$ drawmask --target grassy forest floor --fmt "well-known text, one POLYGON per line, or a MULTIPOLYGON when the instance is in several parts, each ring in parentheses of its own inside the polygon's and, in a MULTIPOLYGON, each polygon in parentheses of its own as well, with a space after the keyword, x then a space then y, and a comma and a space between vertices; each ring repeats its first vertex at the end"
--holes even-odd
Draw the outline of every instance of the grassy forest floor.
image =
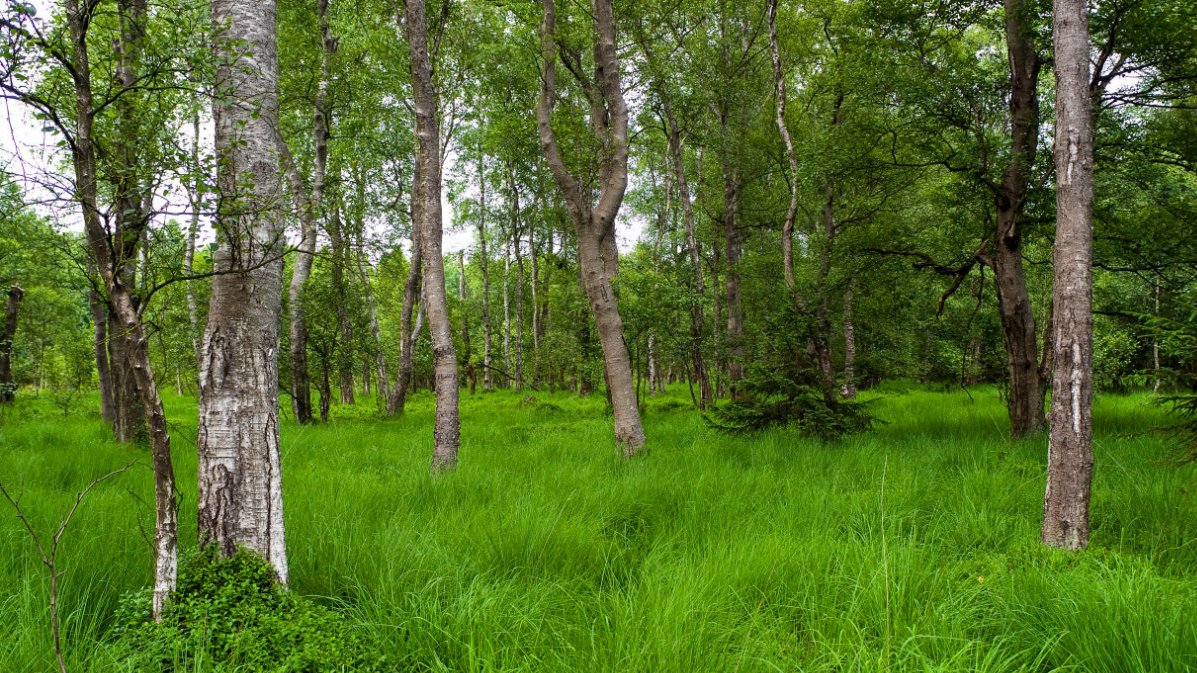
MULTIPOLYGON (((430 478, 432 396, 420 394, 400 420, 377 420, 372 399, 334 409, 334 423, 318 427, 282 426, 286 519, 293 589, 334 607, 400 671, 632 671, 690 673, 724 671, 1183 671, 1197 666, 1197 468, 1173 466, 1165 437, 1149 432, 1165 420, 1147 395, 1103 396, 1097 400, 1092 548, 1080 554, 1047 551, 1039 545, 1046 439, 1008 440, 1004 409, 995 389, 942 392, 892 385, 869 395, 880 423, 875 432, 825 446, 781 430, 741 438, 716 433, 691 409, 685 389, 648 401, 645 421, 652 454, 629 463, 618 459, 601 397, 505 393, 463 397, 461 464, 456 474, 430 478)), ((109 645, 112 617, 123 593, 148 585, 151 570, 152 488, 148 451, 116 445, 86 398, 70 416, 47 399, 23 401, 0 416, 0 481, 24 493, 22 504, 39 530, 49 534, 80 488, 100 474, 136 459, 144 464, 94 489, 62 541, 65 648, 72 672, 121 670, 109 645)), ((11 673, 54 669, 48 622, 47 577, 27 536, 5 502, 0 505, 0 670, 11 673)), ((182 549, 195 549, 195 402, 168 399, 182 500, 182 549)))

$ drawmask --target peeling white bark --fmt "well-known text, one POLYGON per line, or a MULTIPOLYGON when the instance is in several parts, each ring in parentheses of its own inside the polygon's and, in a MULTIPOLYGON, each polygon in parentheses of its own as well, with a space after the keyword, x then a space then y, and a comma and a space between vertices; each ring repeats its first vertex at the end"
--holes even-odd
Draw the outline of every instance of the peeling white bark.
POLYGON ((199 473, 198 513, 200 542, 215 543, 223 554, 232 554, 241 545, 269 561, 284 584, 288 578, 284 531, 278 409, 278 356, 281 309, 283 234, 282 198, 276 130, 278 107, 275 3, 271 0, 213 0, 212 17, 218 88, 229 93, 214 104, 218 182, 223 207, 217 218, 218 242, 213 264, 219 273, 214 278, 200 374, 199 473))

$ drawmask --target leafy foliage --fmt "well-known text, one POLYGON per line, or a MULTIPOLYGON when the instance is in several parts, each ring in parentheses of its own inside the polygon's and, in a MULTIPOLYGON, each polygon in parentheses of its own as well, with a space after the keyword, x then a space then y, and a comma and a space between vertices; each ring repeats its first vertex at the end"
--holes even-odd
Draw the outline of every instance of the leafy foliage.
POLYGON ((206 547, 183 566, 178 585, 159 624, 152 621, 148 590, 127 596, 117 614, 118 649, 131 669, 145 672, 193 670, 205 660, 221 662, 221 670, 256 672, 321 673, 328 671, 358 671, 366 673, 383 670, 384 660, 335 612, 280 586, 269 563, 245 549, 228 558, 217 554, 215 547, 206 547))

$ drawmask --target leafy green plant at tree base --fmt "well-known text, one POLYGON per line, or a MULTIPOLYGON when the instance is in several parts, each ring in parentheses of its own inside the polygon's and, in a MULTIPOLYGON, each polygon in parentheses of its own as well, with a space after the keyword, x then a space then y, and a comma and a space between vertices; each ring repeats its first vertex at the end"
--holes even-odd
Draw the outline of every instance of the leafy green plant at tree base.
POLYGON ((384 659, 335 612, 279 585, 269 564, 252 552, 241 550, 231 557, 220 556, 214 547, 206 547, 182 566, 178 586, 159 623, 152 622, 149 590, 125 596, 116 616, 116 656, 127 668, 141 673, 210 670, 250 673, 321 673, 338 671, 371 672, 384 670, 384 659))

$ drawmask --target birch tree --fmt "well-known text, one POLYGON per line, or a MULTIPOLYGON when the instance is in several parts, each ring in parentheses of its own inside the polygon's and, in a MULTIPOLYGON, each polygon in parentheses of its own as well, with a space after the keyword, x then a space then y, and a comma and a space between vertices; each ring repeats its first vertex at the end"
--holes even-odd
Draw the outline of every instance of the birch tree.
POLYGON ((442 251, 442 222, 441 199, 442 161, 440 133, 439 97, 434 81, 434 60, 439 41, 430 49, 424 0, 405 0, 406 21, 404 25, 412 75, 417 145, 417 166, 412 207, 413 228, 418 230, 423 269, 424 297, 433 347, 436 406, 432 468, 436 472, 456 467, 460 433, 458 410, 459 383, 457 362, 449 316, 442 251))
POLYGON ((231 555, 240 545, 270 561, 281 583, 288 580, 283 513, 281 462, 279 448, 278 374, 284 228, 277 134, 277 85, 276 6, 272 0, 214 0, 211 9, 213 56, 217 63, 216 90, 222 93, 213 103, 220 206, 216 219, 218 245, 213 261, 215 271, 200 372, 198 517, 200 541, 217 545, 221 553, 231 555))
POLYGON ((613 409, 615 438, 627 457, 635 456, 645 444, 645 438, 635 395, 631 364, 612 281, 617 267, 615 235, 615 223, 628 183, 628 111, 621 85, 612 0, 593 0, 595 59, 593 77, 582 77, 591 109, 590 126, 602 151, 597 186, 581 182, 569 169, 553 128, 552 119, 557 94, 556 71, 558 52, 556 37, 556 13, 553 0, 543 0, 543 21, 541 29, 543 64, 541 96, 536 109, 537 125, 542 151, 568 207, 578 242, 578 258, 582 281, 599 334, 608 393, 613 409), (590 194, 597 189, 598 203, 592 202, 590 194))
POLYGON ((1053 325, 1054 369, 1042 542, 1048 546, 1075 549, 1086 547, 1089 539, 1089 508, 1093 462, 1092 447, 1093 357, 1092 269, 1093 255, 1093 172, 1094 130, 1090 84, 1088 10, 1085 0, 1055 0, 1053 12, 1053 37, 1055 50, 1056 112, 1054 159, 1056 164, 1057 220, 1054 254, 1054 314, 1053 325))

